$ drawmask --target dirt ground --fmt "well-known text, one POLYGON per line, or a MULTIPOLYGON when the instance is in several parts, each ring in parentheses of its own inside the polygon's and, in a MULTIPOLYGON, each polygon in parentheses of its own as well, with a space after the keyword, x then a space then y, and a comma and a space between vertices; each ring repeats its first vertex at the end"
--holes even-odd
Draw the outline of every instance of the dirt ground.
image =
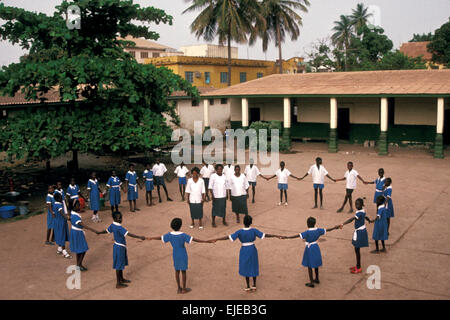
MULTIPOLYGON (((279 156, 294 175, 302 176, 314 162, 315 156, 321 156, 325 167, 333 178, 342 178, 346 170, 346 161, 353 161, 356 169, 365 180, 375 180, 379 166, 393 179, 393 197, 395 213, 385 254, 373 255, 368 252, 374 249, 374 242, 370 241, 370 247, 362 250, 363 274, 351 275, 348 268, 356 264, 352 242, 353 224, 326 234, 319 243, 323 258, 323 265, 320 269, 320 284, 313 289, 303 286, 307 279, 307 270, 300 265, 304 247, 302 240, 256 239, 259 254, 260 272, 257 292, 244 293, 244 279, 238 275, 238 260, 240 244, 236 242, 222 241, 212 244, 193 243, 187 247, 189 257, 188 286, 193 290, 185 295, 177 295, 173 267, 171 246, 160 241, 143 241, 127 238, 129 265, 124 272, 125 277, 133 281, 127 289, 115 290, 115 274, 112 268, 112 252, 113 240, 110 235, 96 235, 86 230, 89 247, 85 260, 89 271, 81 273, 81 289, 66 289, 66 268, 76 262, 56 255, 56 246, 44 246, 46 214, 34 216, 28 219, 0 225, 1 240, 0 245, 0 299, 234 299, 238 300, 255 299, 450 299, 450 221, 448 215, 450 211, 450 154, 443 160, 434 160, 428 151, 399 149, 387 157, 379 157, 374 150, 351 145, 341 145, 339 153, 330 155, 325 144, 297 144, 292 147, 297 153, 279 156), (370 275, 365 272, 369 265, 379 266, 381 273, 381 289, 368 289, 366 281, 370 275)), ((253 216, 254 226, 266 233, 290 235, 306 230, 306 220, 310 215, 317 218, 319 227, 331 227, 351 217, 349 213, 335 213, 344 198, 345 182, 326 181, 324 192, 324 210, 313 210, 313 192, 311 178, 307 177, 304 181, 290 180, 288 194, 290 205, 279 207, 275 179, 268 182, 262 179, 258 179, 256 204, 249 203, 249 213, 253 216)), ((140 190, 138 204, 142 211, 130 214, 122 193, 123 225, 131 232, 139 235, 154 236, 168 232, 171 218, 183 217, 183 231, 195 237, 206 239, 230 234, 242 226, 236 224, 230 203, 227 208, 228 227, 219 224, 218 228, 211 228, 211 203, 204 204, 205 230, 189 229, 190 216, 186 203, 180 201, 176 180, 168 184, 169 193, 175 202, 164 202, 150 208, 145 206, 144 193, 140 190)), ((371 219, 376 215, 373 201, 374 185, 364 185, 359 181, 353 198, 366 196, 366 210, 371 219)), ((104 222, 93 224, 88 211, 83 214, 85 223, 99 230, 107 227, 111 223, 110 210, 99 212, 104 222)), ((370 239, 373 228, 371 224, 367 226, 370 239)), ((42 194, 43 210, 45 194, 42 194)), ((80 166, 85 166, 81 158, 80 166)))

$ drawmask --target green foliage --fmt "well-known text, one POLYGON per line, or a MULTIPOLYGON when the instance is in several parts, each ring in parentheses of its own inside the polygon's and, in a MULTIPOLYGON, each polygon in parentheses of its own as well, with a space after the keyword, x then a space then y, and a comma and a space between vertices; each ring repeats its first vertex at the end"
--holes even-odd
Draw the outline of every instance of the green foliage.
POLYGON ((425 34, 413 34, 413 38, 408 42, 417 42, 432 41, 434 36, 433 33, 429 32, 428 34, 424 33, 425 34))
POLYGON ((283 137, 282 135, 279 140, 279 151, 282 152, 286 152, 290 151, 291 147, 291 142, 290 144, 289 138, 283 137))
POLYGON ((0 151, 7 151, 10 156, 46 159, 64 154, 68 151, 75 150, 82 152, 140 150, 164 144, 170 135, 170 130, 161 114, 167 113, 177 121, 174 105, 168 102, 168 96, 175 90, 183 90, 191 96, 198 97, 198 92, 191 85, 168 69, 139 64, 123 49, 129 42, 116 40, 117 35, 124 37, 128 35, 156 40, 160 36, 143 25, 135 25, 133 21, 145 23, 172 23, 172 17, 153 7, 142 8, 131 1, 111 0, 80 0, 72 2, 63 1, 50 16, 0 4, 0 18, 6 21, 0 28, 0 37, 29 50, 29 54, 21 57, 20 62, 2 68, 0 72, 0 94, 14 96, 20 89, 28 100, 45 100, 42 95, 56 89, 61 97, 60 106, 47 108, 43 105, 18 112, 14 118, 0 121, 0 151), (81 29, 69 30, 63 17, 69 5, 74 3, 81 8, 81 29))
POLYGON ((432 54, 432 60, 433 62, 446 65, 448 67, 450 67, 450 18, 449 21, 441 26, 440 28, 435 31, 435 34, 430 44, 428 44, 428 49, 432 54))

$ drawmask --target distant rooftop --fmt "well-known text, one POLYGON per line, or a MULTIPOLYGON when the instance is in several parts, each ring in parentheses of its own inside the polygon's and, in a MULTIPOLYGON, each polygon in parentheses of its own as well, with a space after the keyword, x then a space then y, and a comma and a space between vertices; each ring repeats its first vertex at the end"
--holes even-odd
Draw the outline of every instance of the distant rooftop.
POLYGON ((425 42, 413 42, 403 43, 400 48, 400 52, 401 52, 407 56, 414 58, 421 56, 423 56, 423 59, 427 61, 431 61, 432 57, 432 53, 428 52, 427 45, 431 42, 427 41, 423 41, 425 42))

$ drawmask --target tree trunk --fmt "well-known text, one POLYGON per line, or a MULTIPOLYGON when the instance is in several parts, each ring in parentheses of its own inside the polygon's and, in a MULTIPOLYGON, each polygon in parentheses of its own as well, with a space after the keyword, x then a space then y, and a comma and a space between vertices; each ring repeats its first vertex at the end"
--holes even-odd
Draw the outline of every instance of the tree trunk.
POLYGON ((50 164, 50 160, 46 160, 46 172, 49 173, 51 169, 50 164))
POLYGON ((229 25, 228 40, 228 73, 227 78, 228 82, 228 86, 231 86, 231 33, 230 28, 231 30, 231 25, 229 25))
POLYGON ((72 168, 74 172, 77 172, 79 168, 78 159, 78 151, 76 150, 72 150, 72 168))
POLYGON ((279 73, 282 74, 283 74, 282 56, 281 38, 281 34, 279 22, 277 22, 276 32, 277 34, 277 40, 279 55, 279 73))

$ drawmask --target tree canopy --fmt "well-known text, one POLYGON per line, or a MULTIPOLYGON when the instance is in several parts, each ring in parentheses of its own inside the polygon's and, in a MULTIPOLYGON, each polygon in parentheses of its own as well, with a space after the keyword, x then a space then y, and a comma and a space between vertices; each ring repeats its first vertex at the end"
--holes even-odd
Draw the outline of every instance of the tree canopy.
POLYGON ((449 21, 441 26, 440 28, 435 31, 435 34, 430 44, 428 44, 428 49, 432 54, 432 62, 443 64, 450 68, 450 18, 449 21))
POLYGON ((80 0, 71 2, 64 0, 50 16, 0 4, 0 18, 6 21, 0 28, 0 37, 29 51, 27 55, 20 58, 20 62, 11 64, 0 71, 0 94, 13 96, 19 91, 25 94, 26 99, 45 101, 45 93, 57 90, 61 101, 57 106, 47 107, 43 104, 18 111, 15 116, 1 121, 0 148, 12 157, 35 159, 47 159, 64 154, 68 151, 88 152, 130 150, 140 151, 166 143, 170 137, 171 130, 163 117, 163 113, 170 114, 177 121, 173 106, 167 98, 175 90, 184 90, 188 95, 197 96, 198 92, 189 83, 165 68, 158 68, 149 64, 140 64, 123 49, 129 42, 116 39, 129 35, 155 40, 159 38, 158 33, 150 30, 148 24, 172 23, 172 17, 162 10, 152 7, 141 7, 132 1, 114 0, 80 0), (81 29, 69 29, 66 24, 66 15, 68 8, 73 3, 81 9, 81 29))

